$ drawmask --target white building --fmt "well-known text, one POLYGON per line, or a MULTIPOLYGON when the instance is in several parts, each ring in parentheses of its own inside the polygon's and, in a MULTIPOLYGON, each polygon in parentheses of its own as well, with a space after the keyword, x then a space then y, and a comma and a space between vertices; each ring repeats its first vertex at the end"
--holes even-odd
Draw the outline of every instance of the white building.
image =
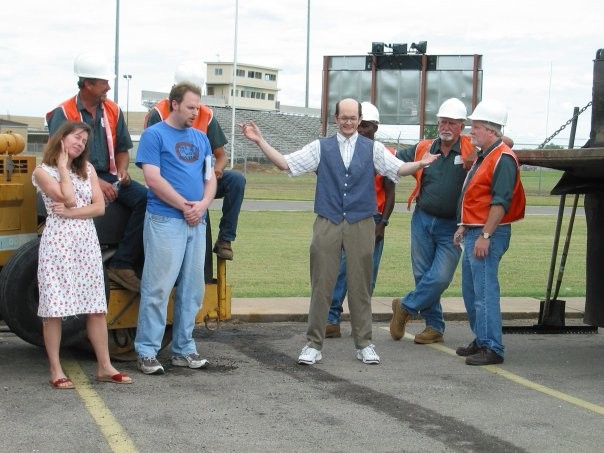
MULTIPOLYGON (((237 63, 237 70, 235 84, 235 108, 263 110, 279 110, 278 93, 278 69, 254 65, 237 63)), ((206 62, 207 67, 206 88, 207 97, 219 97, 223 98, 226 106, 233 106, 233 62, 206 62)))

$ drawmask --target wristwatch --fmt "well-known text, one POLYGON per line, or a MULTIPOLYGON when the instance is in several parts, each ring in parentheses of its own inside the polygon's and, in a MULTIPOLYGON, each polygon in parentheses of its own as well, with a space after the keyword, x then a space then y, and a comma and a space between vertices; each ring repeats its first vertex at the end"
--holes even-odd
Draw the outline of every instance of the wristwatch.
POLYGON ((492 235, 488 233, 484 232, 482 232, 481 235, 484 239, 490 239, 490 238, 492 235))
POLYGON ((390 225, 389 224, 389 220, 387 219, 381 219, 380 222, 381 223, 385 225, 386 226, 390 225))

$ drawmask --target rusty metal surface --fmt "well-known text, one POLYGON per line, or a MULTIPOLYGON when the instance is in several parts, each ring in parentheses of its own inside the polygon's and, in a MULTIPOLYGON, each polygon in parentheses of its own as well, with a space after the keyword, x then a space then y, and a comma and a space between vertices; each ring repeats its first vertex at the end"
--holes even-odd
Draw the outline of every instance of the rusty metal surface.
POLYGON ((580 148, 578 149, 568 149, 516 150, 514 151, 522 164, 537 166, 567 171, 573 175, 588 178, 604 178, 604 148, 580 148))

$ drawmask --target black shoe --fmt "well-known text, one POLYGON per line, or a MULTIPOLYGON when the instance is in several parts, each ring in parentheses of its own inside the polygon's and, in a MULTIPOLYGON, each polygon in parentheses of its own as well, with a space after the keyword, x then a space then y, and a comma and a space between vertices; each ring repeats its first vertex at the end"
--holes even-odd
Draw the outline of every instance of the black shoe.
POLYGON ((456 350, 456 354, 459 356, 466 357, 477 353, 480 349, 477 344, 475 339, 466 347, 458 347, 456 350))
POLYGON ((472 355, 467 356, 465 361, 467 365, 472 365, 481 366, 485 365, 500 364, 504 362, 504 358, 492 350, 485 348, 481 348, 478 352, 472 355))

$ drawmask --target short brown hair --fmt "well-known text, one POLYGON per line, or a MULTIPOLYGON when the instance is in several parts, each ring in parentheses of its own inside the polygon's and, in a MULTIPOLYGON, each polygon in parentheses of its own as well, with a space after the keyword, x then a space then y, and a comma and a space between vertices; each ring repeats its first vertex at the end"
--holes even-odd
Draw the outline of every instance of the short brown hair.
POLYGON ((175 101, 179 104, 183 101, 184 95, 188 92, 192 92, 200 97, 201 97, 201 91, 199 87, 191 83, 187 82, 181 82, 174 85, 171 90, 169 96, 169 107, 170 111, 173 111, 172 102, 175 101))

